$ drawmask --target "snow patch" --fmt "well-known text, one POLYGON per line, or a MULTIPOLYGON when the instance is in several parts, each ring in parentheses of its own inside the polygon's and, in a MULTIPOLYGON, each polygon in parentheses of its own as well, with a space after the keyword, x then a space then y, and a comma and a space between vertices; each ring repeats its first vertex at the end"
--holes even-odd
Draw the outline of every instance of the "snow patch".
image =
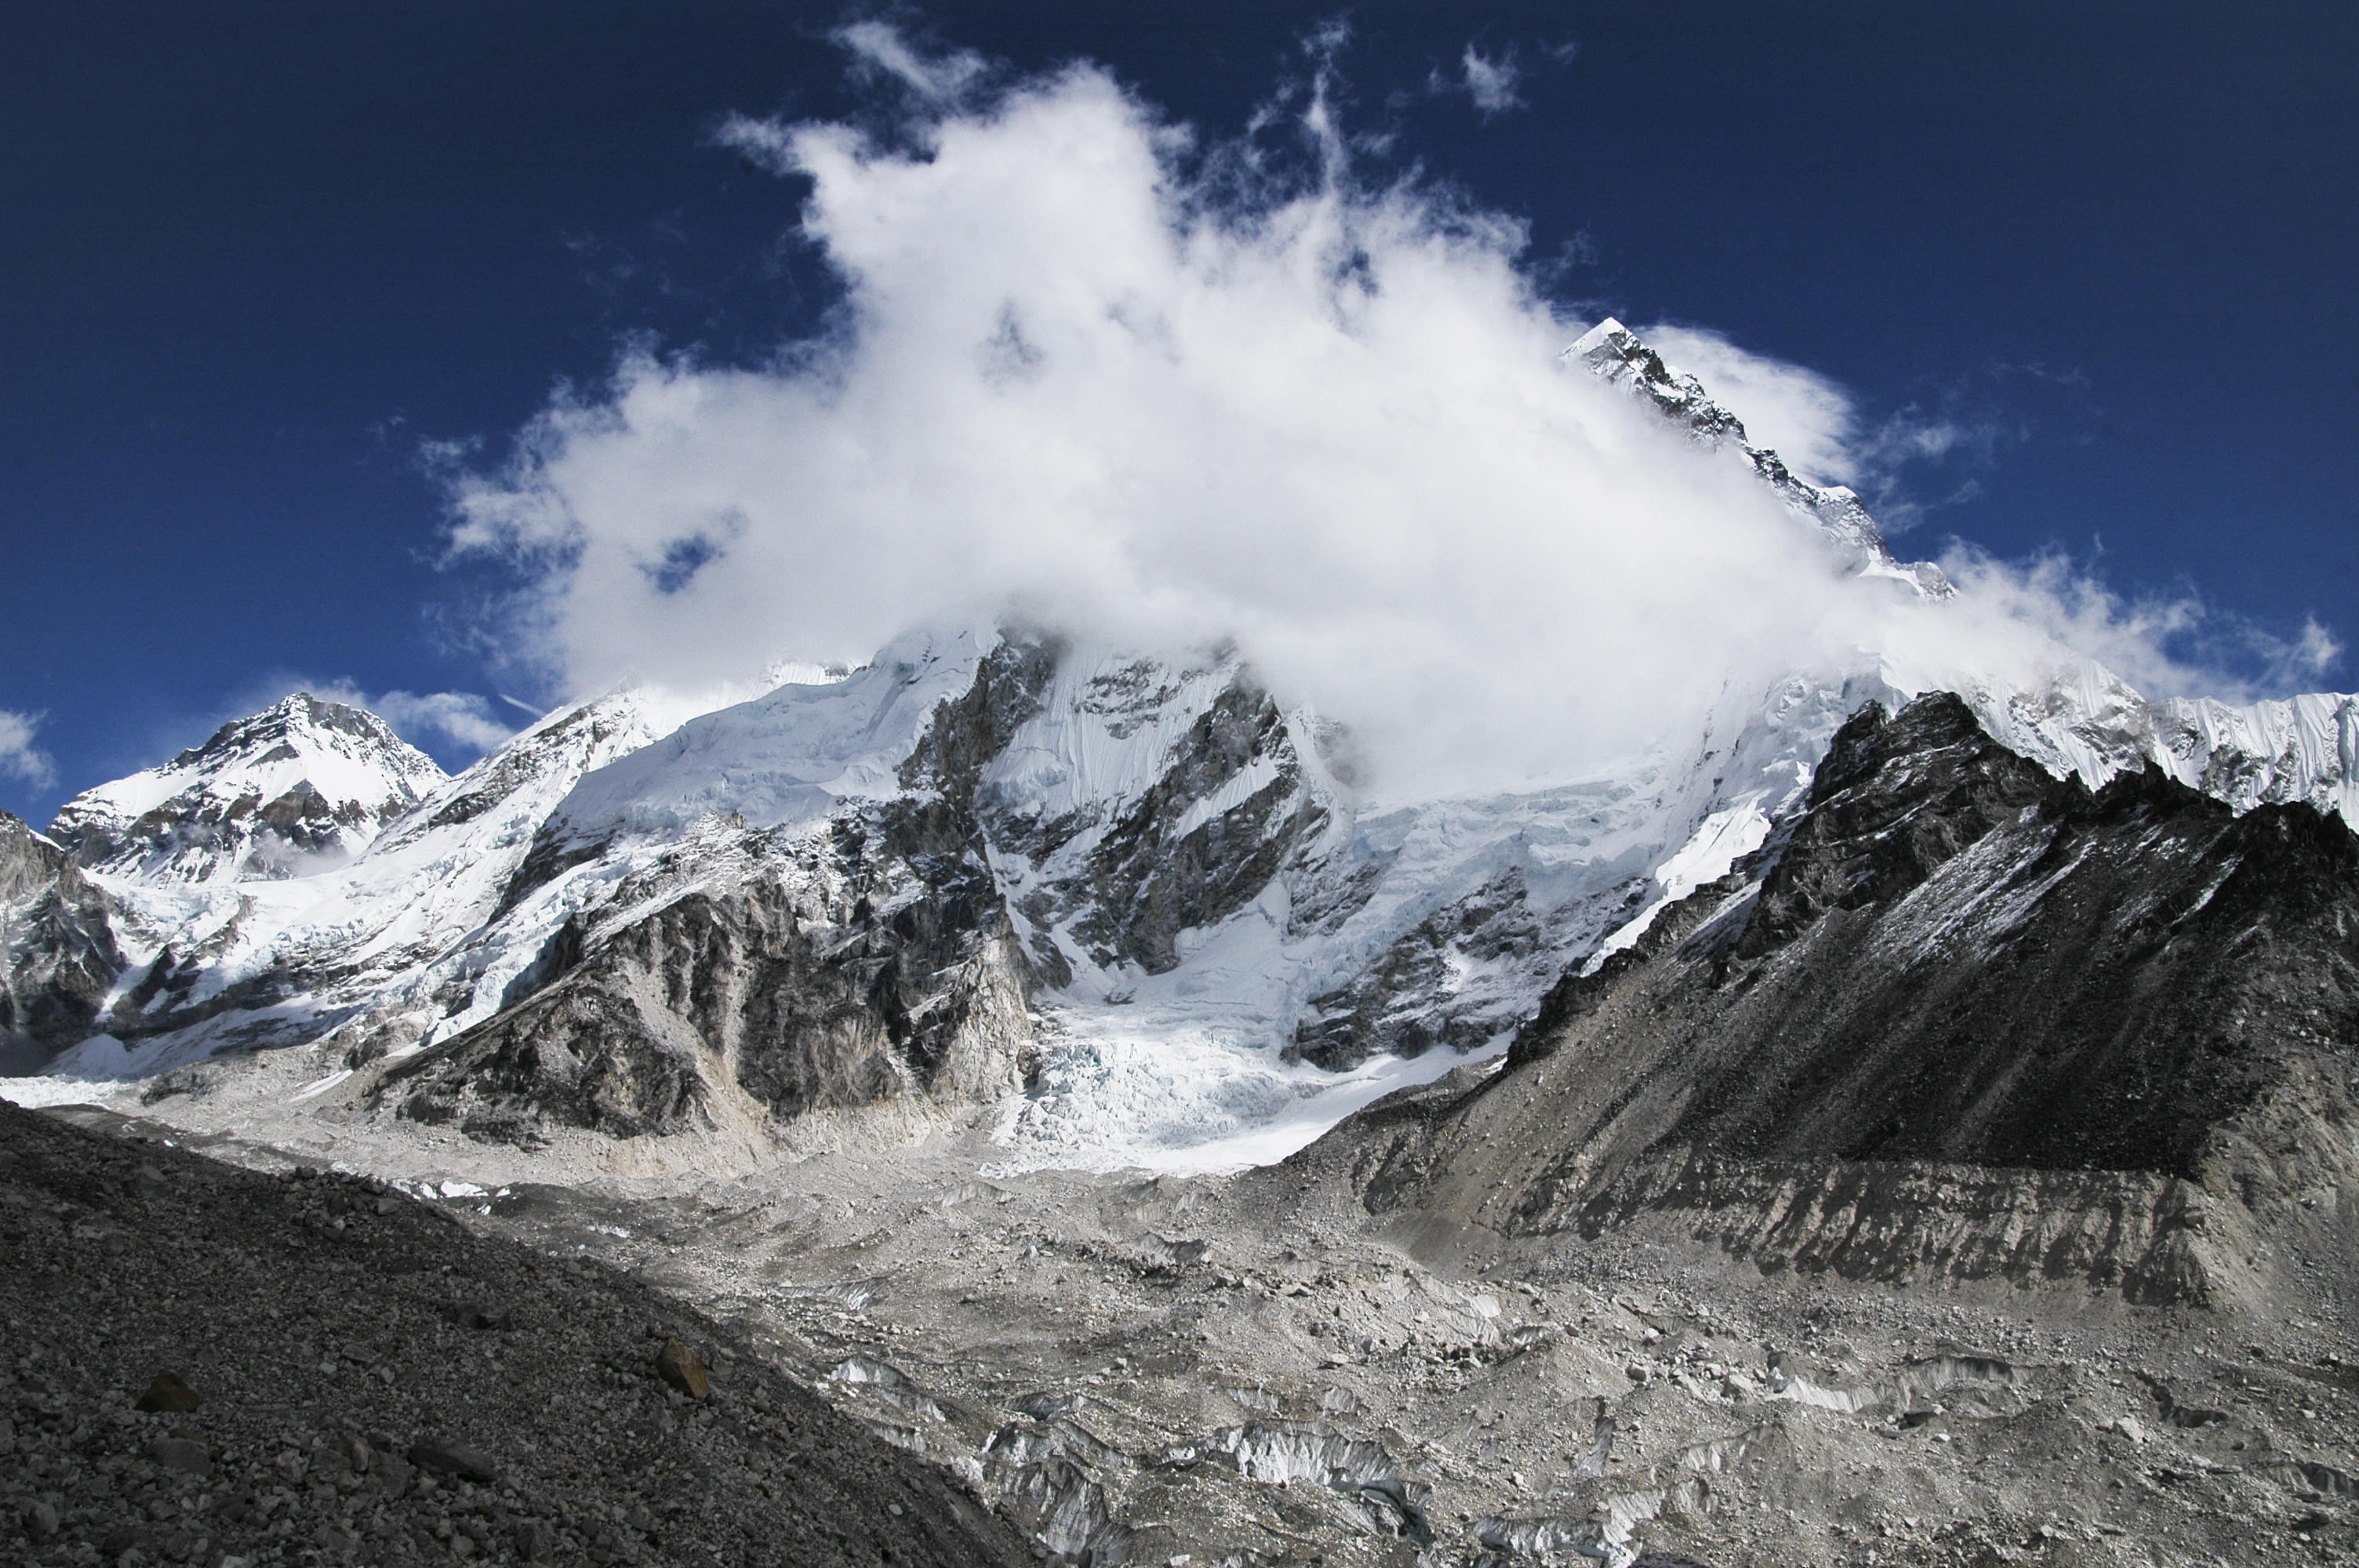
POLYGON ((1767 839, 1773 825, 1757 802, 1750 800, 1710 815, 1680 850, 1660 865, 1653 875, 1658 892, 1637 915, 1610 934, 1582 966, 1582 975, 1594 975, 1613 954, 1627 949, 1639 940, 1661 911, 1704 885, 1726 876, 1738 860, 1758 849, 1767 839))

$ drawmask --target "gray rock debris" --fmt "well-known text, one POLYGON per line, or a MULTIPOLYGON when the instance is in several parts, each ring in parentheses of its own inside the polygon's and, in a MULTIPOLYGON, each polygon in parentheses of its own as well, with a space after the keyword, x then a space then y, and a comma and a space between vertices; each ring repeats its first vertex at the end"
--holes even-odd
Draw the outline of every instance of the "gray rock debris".
POLYGON ((471 1235, 417 1203, 375 1212, 380 1189, 359 1178, 314 1173, 267 1177, 0 1104, 0 1218, 9 1266, 0 1269, 0 1314, 14 1329, 0 1360, 0 1424, 11 1454, 0 1469, 0 1562, 49 1568, 125 1558, 151 1563, 362 1562, 381 1568, 465 1558, 640 1564, 671 1560, 1014 1568, 1029 1558, 1014 1533, 942 1472, 898 1454, 739 1345, 728 1384, 702 1401, 680 1400, 647 1374, 646 1324, 673 1321, 709 1347, 732 1346, 729 1332, 610 1271, 471 1235), (205 1395, 194 1410, 147 1412, 130 1409, 161 1361, 205 1395), (462 1327, 444 1309, 452 1295, 517 1303, 508 1327, 462 1327))

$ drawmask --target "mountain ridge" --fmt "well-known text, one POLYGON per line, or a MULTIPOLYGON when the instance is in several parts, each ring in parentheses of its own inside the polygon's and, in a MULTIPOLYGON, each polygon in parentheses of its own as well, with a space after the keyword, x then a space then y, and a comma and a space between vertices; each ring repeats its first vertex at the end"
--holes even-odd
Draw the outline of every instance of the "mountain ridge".
POLYGON ((297 692, 255 715, 226 723, 210 739, 162 765, 77 795, 60 808, 48 834, 86 867, 144 879, 210 882, 289 877, 353 858, 365 849, 380 827, 447 779, 441 769, 366 710, 297 692))
MULTIPOLYGON (((1277 697, 1234 645, 1155 653, 1016 625, 913 631, 854 671, 805 669, 756 697, 677 722, 629 688, 554 711, 454 779, 403 772, 408 799, 338 827, 368 842, 307 860, 158 848, 227 817, 193 807, 127 849, 92 826, 78 841, 92 863, 10 895, 12 995, 60 1001, 42 1038, 59 1082, 193 1083, 218 1054, 305 1046, 321 1108, 407 1114, 526 1142, 562 1127, 632 1138, 725 1127, 750 1132, 863 1103, 903 1105, 924 1121, 1012 1099, 1017 1161, 1204 1159, 1302 1097, 1351 1082, 1336 1106, 1506 1048, 1561 977, 1638 945, 1661 914, 1788 830, 1838 730, 1870 702, 1897 709, 1934 686, 1864 650, 1851 664, 1728 690, 1698 736, 1675 735, 1607 775, 1490 795, 1379 803, 1366 796, 1331 720, 1277 697), (770 961, 810 1006, 777 1005, 709 977, 770 961), (55 923, 70 905, 104 927, 104 943, 55 923)), ((2328 693, 2239 708, 2206 699, 2148 700, 2093 664, 2035 690, 1962 680, 1960 697, 1992 740, 2049 777, 2107 782, 2153 766, 2245 812, 2296 799, 2347 815, 2359 799, 2359 703, 2328 693)), ((1955 593, 1933 568, 1898 564, 1854 496, 1797 480, 1696 383, 1611 320, 1566 350, 1569 362, 1623 384, 1701 439, 1731 449, 1857 572, 1891 578, 1940 615, 1955 593)), ((158 769, 78 800, 258 799, 291 719, 331 738, 390 736, 375 719, 297 696, 158 769)))
POLYGON ((1414 1092, 1349 1120, 1300 1160, 1342 1171, 1375 1211, 1413 1214, 1438 1237, 1465 1227, 1512 1236, 1639 1228, 1702 1240, 1769 1269, 1800 1264, 1874 1279, 1927 1272, 2097 1281, 2138 1301, 2295 1300, 2310 1287, 2300 1264, 2349 1247, 2351 1217, 2301 1197, 2359 1179, 2349 1041, 2359 1036, 2359 838, 2305 802, 2236 811, 2151 767, 2091 790, 1998 746, 1959 697, 1937 693, 1890 715, 1871 705, 1840 732, 1800 816, 1777 842, 1667 911, 1644 939, 1596 968, 1561 979, 1521 1032, 1501 1071, 1479 1083, 1414 1092))

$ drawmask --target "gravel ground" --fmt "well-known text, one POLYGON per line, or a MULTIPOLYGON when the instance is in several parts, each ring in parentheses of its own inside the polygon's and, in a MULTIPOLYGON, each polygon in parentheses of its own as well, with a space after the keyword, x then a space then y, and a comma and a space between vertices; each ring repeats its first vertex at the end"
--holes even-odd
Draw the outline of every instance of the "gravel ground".
POLYGON ((1021 1540, 945 1471, 907 1456, 766 1365, 722 1326, 597 1262, 551 1260, 515 1242, 475 1235, 442 1212, 362 1177, 299 1170, 277 1176, 233 1168, 128 1131, 92 1132, 0 1103, 0 1559, 21 1564, 384 1564, 456 1560, 626 1563, 984 1564, 1030 1561, 1021 1540))
POLYGON ((1226 1178, 978 1171, 999 1152, 980 1134, 871 1143, 720 1176, 586 1175, 552 1156, 423 1137, 411 1124, 245 1117, 245 1141, 82 1108, 54 1114, 106 1134, 98 1140, 12 1117, 0 1145, 40 1156, 22 1170, 0 1159, 0 1299, 15 1319, 16 1436, 38 1436, 39 1466, 0 1502, 0 1527, 48 1502, 64 1530, 16 1553, 52 1563, 124 1527, 151 1531, 142 1554, 206 1535, 208 1567, 255 1547, 215 1519, 269 1498, 285 1560, 379 1563, 480 1552, 464 1523, 512 1557, 525 1521, 548 1526, 551 1561, 878 1561, 996 1562, 1019 1550, 1066 1568, 1512 1568, 1611 1562, 1734 1568, 2191 1568, 2359 1562, 2359 1363, 2340 1316, 2141 1307, 2085 1289, 1929 1289, 1761 1273, 1708 1249, 1633 1232, 1507 1240, 1473 1230, 1435 1236, 1371 1218, 1342 1184, 1296 1162, 1226 1178), (428 1435, 480 1447, 506 1479, 381 1498, 379 1466, 428 1435), (140 1137, 172 1139, 265 1171, 332 1156, 437 1195, 418 1204, 358 1181, 221 1172, 140 1137), (650 1368, 668 1336, 702 1352, 717 1390, 708 1405, 666 1391, 650 1368), (192 1419, 130 1413, 148 1378, 172 1369, 207 1397, 192 1419), (153 1444, 184 1429, 210 1449, 214 1479, 181 1485, 153 1444), (346 1481, 329 1439, 357 1434, 371 1447, 367 1475, 346 1481), (173 1195, 200 1179, 235 1203, 173 1195), (36 1433, 27 1404, 64 1418, 36 1433))

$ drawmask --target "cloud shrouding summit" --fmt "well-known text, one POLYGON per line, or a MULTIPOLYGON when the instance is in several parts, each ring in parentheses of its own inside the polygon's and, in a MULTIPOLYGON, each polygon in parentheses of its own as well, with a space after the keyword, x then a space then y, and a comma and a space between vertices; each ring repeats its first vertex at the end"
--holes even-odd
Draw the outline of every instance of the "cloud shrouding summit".
MULTIPOLYGON (((885 35, 847 39, 873 68, 902 80, 908 116, 889 143, 842 124, 735 122, 734 144, 810 185, 800 220, 847 289, 828 332, 754 370, 631 356, 598 396, 557 403, 520 438, 512 461, 457 491, 459 547, 510 553, 527 575, 516 631, 524 654, 578 692, 631 676, 685 689, 736 681, 772 658, 858 661, 913 623, 1013 614, 1140 647, 1237 638, 1281 694, 1352 725, 1391 788, 1479 788, 1576 774, 1678 733, 1726 687, 1899 646, 1916 665, 2034 665, 2093 642, 2133 679, 2176 676, 2140 620, 2017 575, 1975 605, 1929 611, 1882 581, 1848 580, 1739 463, 1701 455, 1626 398, 1558 356, 1582 325, 1555 312, 1521 269, 1523 229, 1418 185, 1361 186, 1317 94, 1293 124, 1317 173, 1288 182, 1253 146, 1204 146, 1090 66, 989 92, 964 60, 934 67, 885 35)), ((1807 461, 1840 473, 1849 409, 1817 379, 1761 364, 1742 415, 1821 443, 1807 461)))

